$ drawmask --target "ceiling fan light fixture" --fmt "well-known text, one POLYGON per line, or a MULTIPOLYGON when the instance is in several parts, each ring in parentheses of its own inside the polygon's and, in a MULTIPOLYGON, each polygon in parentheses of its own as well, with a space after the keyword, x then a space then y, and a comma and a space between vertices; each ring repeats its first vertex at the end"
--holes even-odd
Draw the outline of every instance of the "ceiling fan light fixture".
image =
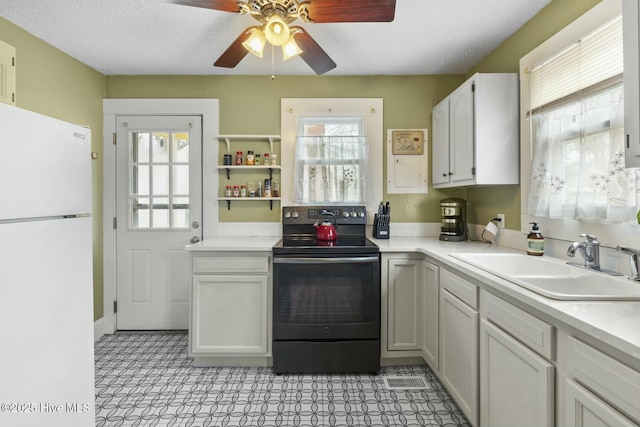
POLYGON ((284 44, 282 45, 283 61, 286 61, 301 54, 303 52, 298 45, 295 40, 293 36, 290 36, 289 40, 284 44))
POLYGON ((275 13, 270 16, 265 25, 264 33, 268 42, 276 46, 281 46, 285 44, 289 40, 290 36, 290 29, 286 23, 280 15, 275 13))
POLYGON ((241 44, 251 53, 260 58, 264 57, 263 56, 263 52, 266 41, 265 35, 259 28, 254 28, 251 33, 248 39, 241 44))

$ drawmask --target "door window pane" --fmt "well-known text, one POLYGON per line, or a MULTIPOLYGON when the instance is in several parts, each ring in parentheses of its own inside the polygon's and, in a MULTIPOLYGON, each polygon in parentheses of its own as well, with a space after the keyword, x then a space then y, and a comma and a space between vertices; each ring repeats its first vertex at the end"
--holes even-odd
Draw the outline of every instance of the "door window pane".
POLYGON ((184 229, 189 228, 189 132, 184 130, 164 131, 156 131, 150 130, 133 132, 129 136, 129 152, 130 224, 131 229, 184 229))
POLYGON ((172 205, 172 223, 175 228, 189 228, 189 197, 174 197, 172 205))
POLYGON ((167 133, 154 132, 151 147, 152 145, 152 159, 153 163, 165 163, 169 162, 169 147, 170 145, 169 134, 167 133))

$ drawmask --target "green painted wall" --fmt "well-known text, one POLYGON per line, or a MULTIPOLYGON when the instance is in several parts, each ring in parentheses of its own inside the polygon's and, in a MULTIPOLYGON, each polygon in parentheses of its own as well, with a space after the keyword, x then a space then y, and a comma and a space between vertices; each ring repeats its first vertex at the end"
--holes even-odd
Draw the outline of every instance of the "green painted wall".
MULTIPOLYGON (((280 134, 280 98, 318 98, 384 98, 384 141, 388 128, 431 128, 431 109, 441 100, 463 82, 463 76, 439 76, 347 76, 332 77, 322 76, 277 76, 274 81, 269 77, 237 76, 108 76, 106 96, 112 98, 214 98, 220 99, 220 133, 225 134, 280 134)), ((443 197, 458 197, 464 195, 464 189, 441 191, 431 189, 427 195, 399 195, 385 196, 385 200, 389 200, 394 208, 394 222, 436 222, 440 221, 439 202, 443 197)), ((278 210, 270 211, 266 204, 237 204, 229 212, 223 203, 220 207, 220 220, 224 222, 233 221, 279 221, 278 210)), ((378 171, 383 175, 387 171, 378 171)))
MULTIPOLYGON (((602 0, 554 0, 523 26, 468 73, 466 78, 477 72, 519 72, 519 59, 600 2, 602 0)), ((504 213, 506 217, 506 228, 520 230, 521 224, 521 217, 520 186, 512 186, 489 187, 479 188, 469 188, 467 192, 467 198, 470 207, 469 218, 470 223, 481 224, 486 224, 498 213, 504 213)))
POLYGON ((93 189, 93 222, 94 320, 103 317, 103 275, 102 202, 102 100, 104 96, 104 76, 0 17, 0 39, 16 48, 16 103, 18 107, 74 123, 89 126, 92 132, 92 151, 99 153, 99 158, 92 163, 93 189))

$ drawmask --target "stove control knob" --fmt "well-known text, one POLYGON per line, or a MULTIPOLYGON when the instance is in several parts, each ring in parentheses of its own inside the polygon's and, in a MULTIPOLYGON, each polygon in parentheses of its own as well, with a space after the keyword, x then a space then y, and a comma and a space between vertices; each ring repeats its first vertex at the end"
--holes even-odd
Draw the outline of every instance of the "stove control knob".
POLYGON ((291 212, 288 210, 287 209, 284 213, 284 217, 286 218, 290 218, 291 216, 291 212))
POLYGON ((351 217, 355 218, 357 215, 358 214, 354 211, 351 212, 351 217))
POLYGON ((349 213, 347 211, 343 211, 343 217, 347 218, 349 217, 349 213))
POLYGON ((299 215, 297 211, 295 211, 291 214, 294 219, 298 218, 299 215))
POLYGON ((365 217, 365 213, 364 211, 360 211, 359 213, 358 211, 358 217, 362 218, 365 217))

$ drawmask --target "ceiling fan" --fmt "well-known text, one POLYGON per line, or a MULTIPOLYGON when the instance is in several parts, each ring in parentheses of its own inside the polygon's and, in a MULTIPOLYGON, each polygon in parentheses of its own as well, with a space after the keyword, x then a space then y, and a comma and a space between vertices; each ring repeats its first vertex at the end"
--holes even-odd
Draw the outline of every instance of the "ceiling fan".
POLYGON ((390 22, 394 20, 396 0, 225 0, 171 0, 176 4, 205 8, 250 15, 258 21, 260 25, 249 27, 242 32, 216 61, 213 66, 233 68, 250 52, 261 58, 263 49, 267 41, 275 46, 281 46, 284 60, 300 55, 303 60, 318 74, 322 74, 336 67, 335 63, 310 35, 302 27, 289 25, 298 19, 306 23, 384 22, 390 22))

